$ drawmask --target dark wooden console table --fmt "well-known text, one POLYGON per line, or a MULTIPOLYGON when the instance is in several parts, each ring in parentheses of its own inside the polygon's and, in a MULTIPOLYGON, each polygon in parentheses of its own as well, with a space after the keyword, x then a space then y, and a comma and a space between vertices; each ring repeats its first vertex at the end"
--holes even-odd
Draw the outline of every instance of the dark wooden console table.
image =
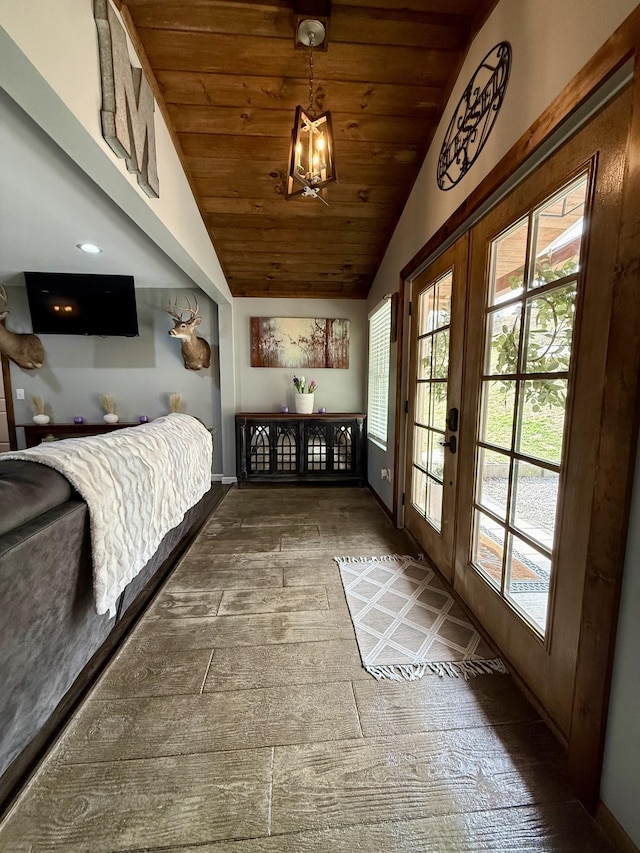
POLYGON ((50 436, 54 439, 63 439, 77 437, 97 435, 125 427, 138 426, 138 422, 133 423, 119 422, 115 424, 109 424, 104 423, 85 423, 81 424, 69 423, 63 423, 39 425, 33 423, 16 425, 24 428, 26 448, 32 447, 37 445, 50 436))
POLYGON ((237 413, 236 420, 237 477, 239 485, 263 482, 348 482, 363 485, 366 481, 365 427, 366 417, 361 413, 335 413, 303 415, 292 413, 237 413))

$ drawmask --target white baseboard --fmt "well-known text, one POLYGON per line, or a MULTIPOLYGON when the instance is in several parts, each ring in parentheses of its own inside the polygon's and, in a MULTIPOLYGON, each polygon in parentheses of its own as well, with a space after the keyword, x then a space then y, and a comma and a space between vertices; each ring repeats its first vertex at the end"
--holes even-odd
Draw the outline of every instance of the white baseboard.
POLYGON ((237 477, 227 476, 220 474, 212 474, 211 479, 212 483, 231 484, 237 484, 237 477))

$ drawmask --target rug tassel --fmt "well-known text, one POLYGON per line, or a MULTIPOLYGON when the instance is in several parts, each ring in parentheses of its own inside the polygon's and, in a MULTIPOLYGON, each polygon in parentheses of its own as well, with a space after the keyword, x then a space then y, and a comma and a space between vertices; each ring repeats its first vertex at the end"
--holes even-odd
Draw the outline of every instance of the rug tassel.
POLYGON ((379 562, 399 560, 425 560, 425 555, 421 553, 417 557, 413 557, 406 555, 393 554, 378 556, 364 556, 360 557, 346 556, 338 556, 334 557, 334 561, 339 565, 346 563, 379 562))
POLYGON ((366 671, 378 680, 390 680, 398 682, 405 681, 412 681, 422 678, 429 671, 434 673, 441 677, 446 676, 454 678, 462 678, 466 681, 479 675, 496 673, 509 674, 503 661, 499 657, 491 660, 487 660, 452 662, 448 661, 419 663, 412 664, 387 666, 386 665, 365 667, 366 671))

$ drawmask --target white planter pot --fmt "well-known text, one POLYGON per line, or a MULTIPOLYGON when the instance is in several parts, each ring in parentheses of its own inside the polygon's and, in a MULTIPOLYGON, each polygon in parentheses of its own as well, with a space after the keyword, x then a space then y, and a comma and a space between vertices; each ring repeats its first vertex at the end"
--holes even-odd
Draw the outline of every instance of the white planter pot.
POLYGON ((294 395, 295 399, 295 405, 296 413, 301 414, 312 414, 314 407, 314 393, 297 393, 294 395))
POLYGON ((116 424, 119 420, 119 416, 116 414, 108 413, 103 415, 103 420, 108 424, 116 424))
POLYGON ((38 425, 47 425, 50 421, 50 416, 46 414, 35 414, 33 417, 33 422, 38 425))

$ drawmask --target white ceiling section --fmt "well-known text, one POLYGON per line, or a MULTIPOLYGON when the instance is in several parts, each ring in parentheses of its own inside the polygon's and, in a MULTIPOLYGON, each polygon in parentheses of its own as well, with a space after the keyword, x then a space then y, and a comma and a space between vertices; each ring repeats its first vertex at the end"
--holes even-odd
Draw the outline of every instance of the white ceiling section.
POLYGON ((0 89, 0 247, 0 283, 11 284, 16 275, 26 270, 77 273, 100 273, 134 275, 136 287, 193 288, 195 283, 137 227, 93 181, 0 89), (94 242, 104 250, 101 254, 90 256, 79 250, 76 245, 84 241, 94 242))

